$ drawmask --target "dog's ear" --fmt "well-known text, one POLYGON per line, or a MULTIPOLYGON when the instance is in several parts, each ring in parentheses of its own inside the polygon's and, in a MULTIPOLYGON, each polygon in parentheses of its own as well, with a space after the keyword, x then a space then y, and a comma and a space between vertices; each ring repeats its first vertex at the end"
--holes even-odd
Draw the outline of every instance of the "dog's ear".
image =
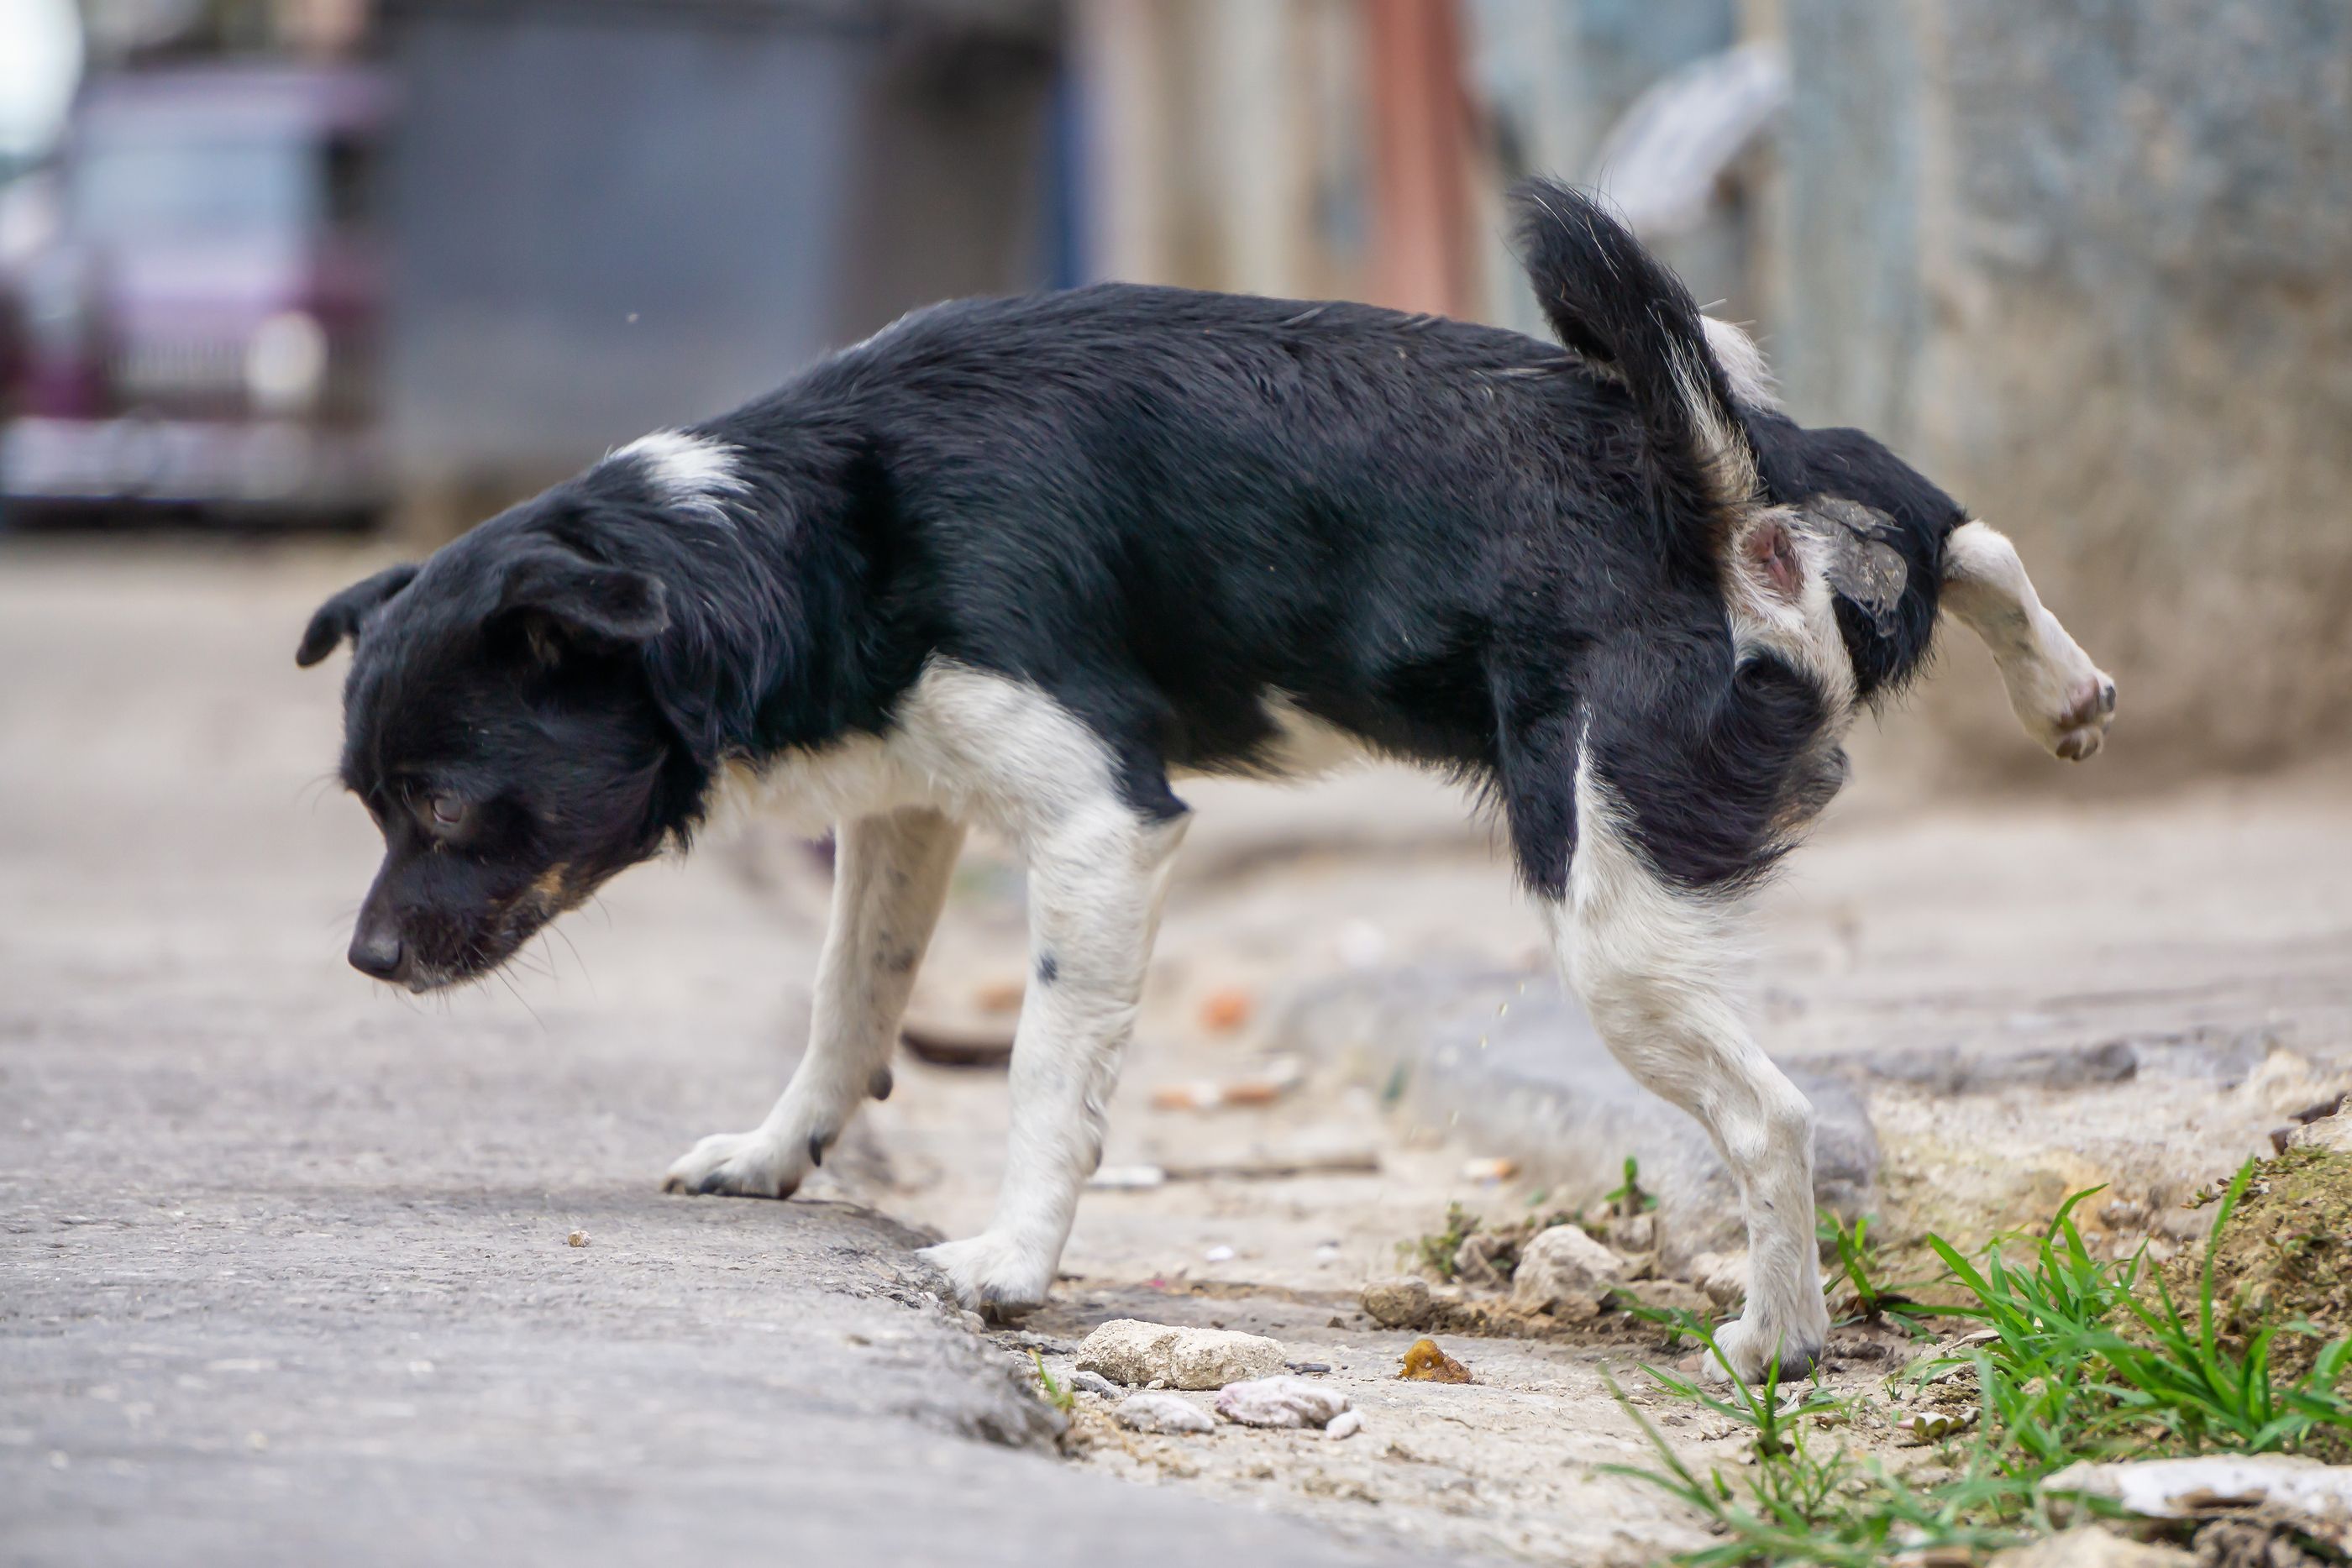
POLYGON ((392 567, 338 592, 323 603, 310 621, 295 655, 298 665, 306 668, 317 664, 347 638, 355 639, 364 620, 390 599, 406 588, 421 569, 413 563, 392 567))
POLYGON ((536 549, 518 556, 506 569, 500 593, 500 611, 527 612, 533 651, 551 661, 563 640, 625 645, 648 643, 667 628, 669 619, 663 583, 652 575, 630 569, 599 564, 565 549, 536 549))

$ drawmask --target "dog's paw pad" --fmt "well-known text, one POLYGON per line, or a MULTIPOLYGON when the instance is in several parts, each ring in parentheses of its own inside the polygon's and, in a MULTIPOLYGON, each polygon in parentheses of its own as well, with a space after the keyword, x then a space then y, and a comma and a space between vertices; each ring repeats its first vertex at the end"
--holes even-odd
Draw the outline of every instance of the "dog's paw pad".
POLYGON ((2076 685, 2070 693, 2071 703, 2055 719, 2051 748, 2057 757, 2069 761, 2084 761, 2101 748, 2105 732, 2116 712, 2117 694, 2115 682, 2102 673, 2076 685))
POLYGON ((705 1137, 693 1149, 672 1165, 662 1181, 663 1191, 694 1196, 719 1195, 784 1198, 795 1192, 808 1168, 807 1150, 755 1132, 738 1134, 715 1134, 705 1137))

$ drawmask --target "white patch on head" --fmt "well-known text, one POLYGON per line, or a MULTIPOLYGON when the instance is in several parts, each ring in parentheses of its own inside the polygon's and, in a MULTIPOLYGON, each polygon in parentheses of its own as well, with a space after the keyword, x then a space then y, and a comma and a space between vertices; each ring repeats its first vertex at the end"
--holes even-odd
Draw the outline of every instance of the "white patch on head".
POLYGON ((1700 321, 1709 349, 1725 376, 1735 400, 1746 406, 1765 411, 1779 408, 1773 377, 1762 352, 1751 336, 1738 325, 1704 315, 1700 321))
POLYGON ((605 461, 633 463, 639 466, 671 507, 723 527, 734 526, 727 503, 743 494, 747 486, 736 469, 737 449, 726 444, 677 430, 651 432, 612 453, 605 461))
POLYGON ((1615 796, 1580 746, 1574 790, 1579 829, 1566 900, 1540 904, 1560 967, 1609 1049, 1639 1082, 1700 1120, 1727 1161, 1739 1193, 1749 1238, 1749 1291, 1743 1317, 1718 1333, 1718 1342, 1743 1379, 1757 1379, 1776 1352, 1790 1358, 1819 1354, 1828 1330, 1813 1233, 1812 1119, 1809 1103, 1757 1045, 1733 1000, 1732 979, 1743 964, 1738 900, 1702 895, 1670 884, 1640 852, 1615 796))

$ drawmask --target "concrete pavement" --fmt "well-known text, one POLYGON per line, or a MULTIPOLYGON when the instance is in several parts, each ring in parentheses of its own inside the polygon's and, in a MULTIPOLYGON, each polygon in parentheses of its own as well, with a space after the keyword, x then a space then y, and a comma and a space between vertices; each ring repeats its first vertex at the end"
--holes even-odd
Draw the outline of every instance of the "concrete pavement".
POLYGON ((724 1556, 786 1563, 1371 1563, 1396 1559, 1309 1525, 1070 1468, 1052 1456, 1052 1424, 1007 1357, 936 1301, 902 1228, 846 1203, 746 1204, 664 1197, 659 1173, 698 1134, 754 1120, 799 1039, 814 924, 743 886, 720 858, 637 873, 535 960, 562 968, 527 1005, 494 988, 419 1004, 374 988, 343 968, 339 951, 376 852, 363 813, 319 780, 337 747, 335 675, 293 670, 291 647, 315 599, 371 563, 338 554, 11 549, 0 555, 0 1560, 14 1563, 550 1562, 600 1563, 724 1556))

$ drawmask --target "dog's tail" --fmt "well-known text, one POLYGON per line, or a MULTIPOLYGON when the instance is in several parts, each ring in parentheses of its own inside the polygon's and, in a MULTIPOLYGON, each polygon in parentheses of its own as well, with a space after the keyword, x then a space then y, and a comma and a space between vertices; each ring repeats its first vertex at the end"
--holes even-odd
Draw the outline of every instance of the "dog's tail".
POLYGON ((1563 345, 1622 375, 1642 421, 1655 477, 1673 510, 1720 518, 1752 499, 1758 488, 1757 461, 1740 404, 1767 405, 1762 361, 1743 332, 1703 317, 1680 280, 1592 198, 1553 181, 1536 179, 1522 183, 1512 193, 1518 250, 1542 308, 1563 345))

